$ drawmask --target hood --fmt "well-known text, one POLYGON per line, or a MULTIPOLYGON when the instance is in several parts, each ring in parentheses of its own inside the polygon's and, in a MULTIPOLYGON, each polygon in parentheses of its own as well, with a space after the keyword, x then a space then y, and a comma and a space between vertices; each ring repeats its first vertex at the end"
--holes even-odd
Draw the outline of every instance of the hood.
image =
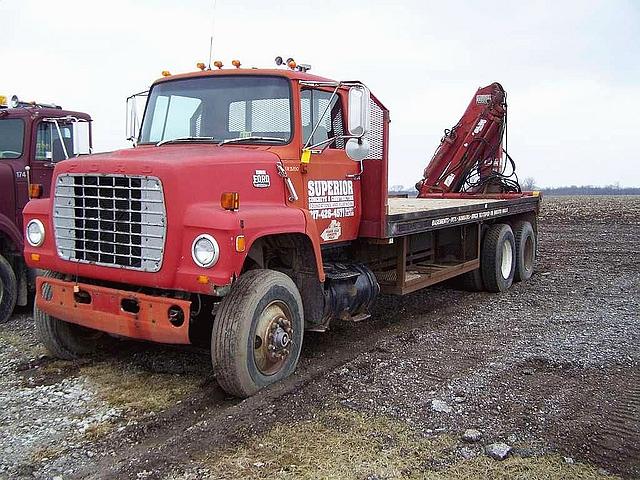
POLYGON ((175 144, 160 146, 145 146, 62 161, 55 166, 54 177, 66 173, 103 174, 149 176, 158 177, 162 182, 166 201, 169 206, 180 204, 185 209, 189 204, 214 201, 218 203, 222 192, 239 192, 243 202, 285 202, 284 185, 278 176, 276 166, 280 159, 275 153, 257 147, 237 147, 210 145, 194 145, 175 144), (270 178, 269 188, 257 188, 253 178, 257 174, 267 174, 270 178))
POLYGON ((74 168, 80 168, 84 172, 88 168, 94 171, 97 165, 99 170, 105 173, 109 170, 121 168, 125 165, 132 167, 138 167, 144 170, 152 170, 161 171, 166 168, 173 169, 178 166, 184 169, 196 168, 218 164, 225 165, 235 164, 271 162, 278 161, 278 156, 262 147, 232 146, 220 146, 213 144, 186 144, 169 144, 158 147, 151 145, 96 154, 60 162, 61 171, 70 171, 70 164, 75 164, 74 168))

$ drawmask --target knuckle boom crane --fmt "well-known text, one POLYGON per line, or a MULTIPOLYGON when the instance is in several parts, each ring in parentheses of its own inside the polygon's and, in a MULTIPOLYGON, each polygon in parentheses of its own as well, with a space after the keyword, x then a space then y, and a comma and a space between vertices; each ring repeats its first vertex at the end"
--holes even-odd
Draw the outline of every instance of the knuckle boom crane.
POLYGON ((440 143, 424 173, 423 178, 416 185, 418 197, 441 196, 448 194, 495 194, 522 193, 514 170, 516 165, 503 147, 503 136, 506 144, 507 116, 506 92, 498 82, 478 89, 458 123, 450 129, 446 129, 440 143))

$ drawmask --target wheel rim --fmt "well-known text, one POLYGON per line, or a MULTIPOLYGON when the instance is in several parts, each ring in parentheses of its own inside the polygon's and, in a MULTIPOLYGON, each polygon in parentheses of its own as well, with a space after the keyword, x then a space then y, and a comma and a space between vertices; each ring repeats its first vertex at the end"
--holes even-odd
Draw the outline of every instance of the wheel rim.
POLYGON ((512 268, 513 264, 513 249, 510 241, 504 240, 502 248, 501 271, 502 276, 504 279, 508 279, 511 273, 512 268))
POLYGON ((534 256, 534 247, 533 240, 531 236, 526 238, 524 247, 524 251, 523 260, 524 266, 527 271, 531 270, 533 266, 534 256))
POLYGON ((291 353, 292 342, 294 333, 291 320, 292 316, 288 306, 283 302, 278 300, 270 303, 262 312, 257 323, 254 340, 254 360, 256 367, 262 374, 267 376, 276 374, 282 369, 291 353))

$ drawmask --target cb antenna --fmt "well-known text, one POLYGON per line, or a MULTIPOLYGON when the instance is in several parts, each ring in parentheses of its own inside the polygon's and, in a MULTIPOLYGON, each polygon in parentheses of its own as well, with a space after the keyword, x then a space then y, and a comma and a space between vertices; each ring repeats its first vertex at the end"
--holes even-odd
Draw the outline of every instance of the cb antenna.
POLYGON ((212 13, 212 20, 211 29, 210 44, 209 55, 208 70, 211 70, 211 66, 213 51, 213 36, 215 27, 215 23, 216 15, 215 17, 216 4, 216 0, 213 0, 212 13))

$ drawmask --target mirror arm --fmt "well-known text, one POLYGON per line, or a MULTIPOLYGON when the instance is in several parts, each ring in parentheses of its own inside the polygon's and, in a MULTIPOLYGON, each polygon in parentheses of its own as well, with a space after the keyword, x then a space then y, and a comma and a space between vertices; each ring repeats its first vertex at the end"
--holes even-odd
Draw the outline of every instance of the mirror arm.
POLYGON ((58 122, 55 119, 54 122, 58 135, 65 157, 65 159, 69 159, 69 157, 61 132, 58 122))
POLYGON ((348 139, 355 138, 361 140, 365 135, 338 135, 340 136, 335 136, 322 141, 318 143, 308 147, 303 147, 303 150, 312 150, 323 145, 325 145, 321 149, 321 153, 328 147, 330 143, 338 139, 348 139))
POLYGON ((354 174, 348 174, 347 173, 346 178, 351 179, 359 179, 363 173, 364 171, 363 159, 359 161, 360 167, 360 169, 358 173, 354 174))
POLYGON ((309 144, 313 138, 315 133, 330 107, 332 102, 337 95, 337 93, 341 85, 342 84, 338 83, 335 88, 322 114, 318 120, 311 133, 308 139, 303 148, 303 150, 309 148, 309 144))

